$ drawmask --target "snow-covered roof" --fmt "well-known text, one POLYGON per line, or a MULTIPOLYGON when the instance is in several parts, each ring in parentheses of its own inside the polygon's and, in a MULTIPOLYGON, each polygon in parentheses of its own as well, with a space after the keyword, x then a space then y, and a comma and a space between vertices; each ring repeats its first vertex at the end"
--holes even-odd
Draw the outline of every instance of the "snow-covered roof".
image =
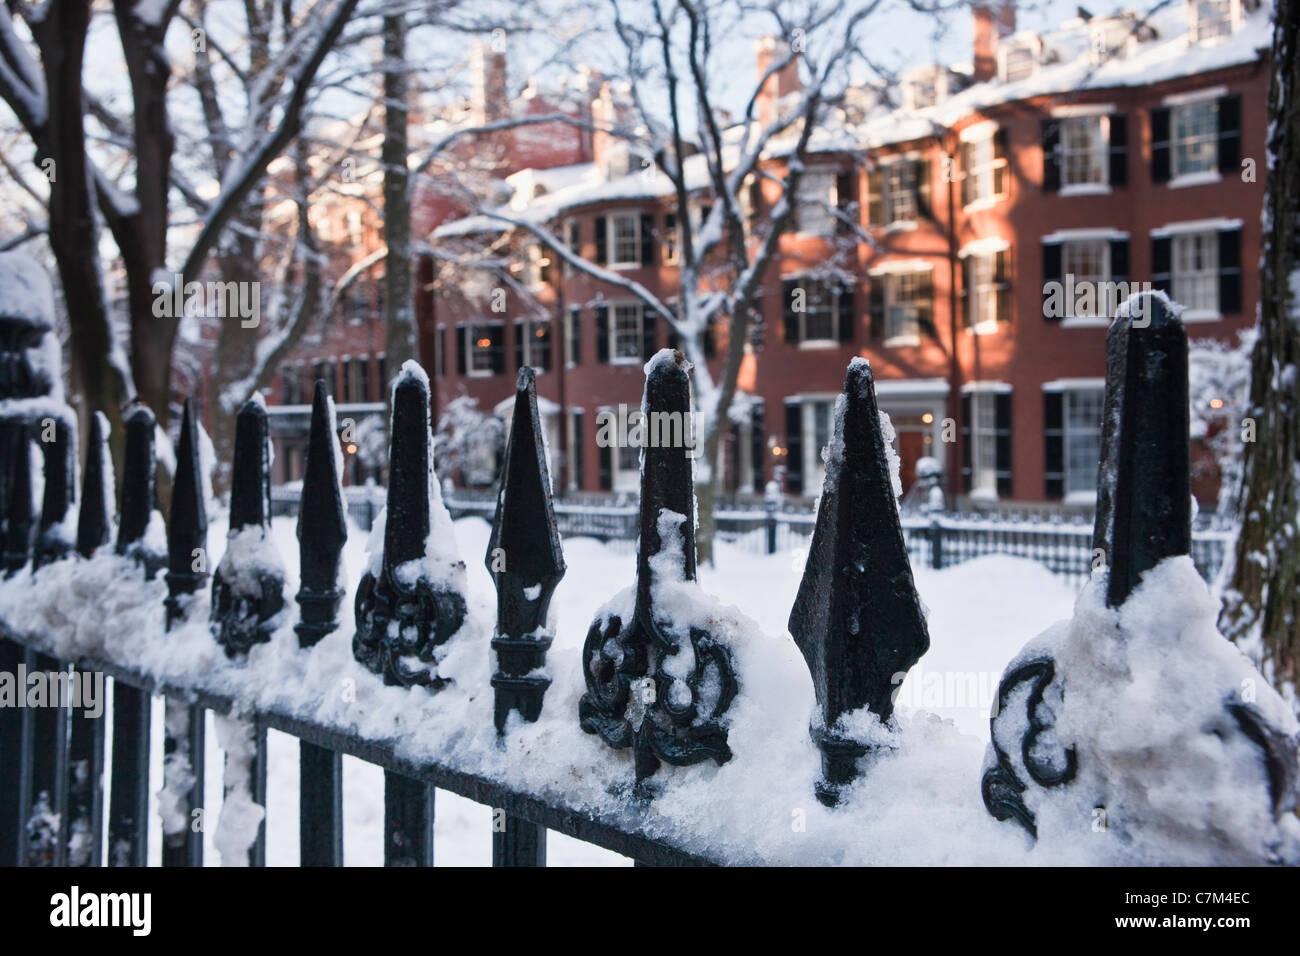
MULTIPOLYGON (((909 110, 882 106, 858 123, 846 123, 842 117, 816 129, 810 140, 811 153, 856 152, 928 138, 976 113, 1001 105, 1041 96, 1061 95, 1088 89, 1136 87, 1252 62, 1272 43, 1272 4, 1266 0, 1253 12, 1243 13, 1242 24, 1236 32, 1213 43, 1191 43, 1185 8, 1181 4, 1162 10, 1146 20, 1158 38, 1131 44, 1128 51, 1096 63, 1091 55, 1089 22, 1077 17, 1038 37, 1046 58, 1027 78, 1009 83, 995 78, 969 87, 930 107, 909 110)), ((470 216, 442 225, 434 234, 437 239, 503 230, 510 218, 542 224, 570 209, 590 204, 669 197, 674 191, 671 180, 657 169, 639 169, 622 176, 605 179, 596 163, 585 163, 548 170, 524 170, 509 178, 517 190, 514 201, 498 212, 470 216), (521 186, 534 195, 518 193, 521 186)), ((709 184, 705 157, 696 154, 685 161, 688 189, 703 188, 709 184)), ((765 154, 775 159, 788 154, 796 141, 795 131, 770 143, 765 154)), ((733 144, 745 136, 745 127, 738 125, 726 131, 733 144)))

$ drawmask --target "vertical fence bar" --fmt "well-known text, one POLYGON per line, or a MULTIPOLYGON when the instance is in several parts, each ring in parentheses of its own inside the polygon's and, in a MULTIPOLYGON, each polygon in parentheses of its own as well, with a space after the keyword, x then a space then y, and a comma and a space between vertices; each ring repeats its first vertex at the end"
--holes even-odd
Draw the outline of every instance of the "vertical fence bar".
MULTIPOLYGON (((20 861, 23 808, 27 805, 24 791, 28 771, 24 768, 23 725, 24 710, 14 707, 0 707, 0 866, 16 866, 20 861)), ((0 671, 16 675, 24 657, 24 650, 19 644, 0 636, 0 671)))
POLYGON ((32 751, 29 792, 23 834, 26 844, 26 866, 66 866, 65 822, 67 818, 67 725, 68 711, 61 700, 60 679, 67 681, 68 669, 53 657, 29 650, 23 663, 29 676, 38 672, 49 676, 45 683, 50 697, 39 706, 27 708, 32 712, 29 723, 32 751))
MULTIPOLYGON (((323 381, 315 382, 311 425, 297 530, 300 550, 300 588, 296 596, 301 618, 295 628, 301 648, 310 648, 338 628, 337 613, 344 594, 340 577, 341 553, 347 537, 346 516, 338 464, 337 426, 332 398, 327 395, 323 381)), ((340 753, 300 740, 300 865, 305 866, 342 866, 342 846, 342 770, 340 753)))
MULTIPOLYGON (((109 866, 147 866, 147 823, 151 713, 151 695, 115 679, 113 725, 112 768, 109 809, 109 866)), ((126 414, 124 469, 117 552, 134 557, 147 577, 152 577, 163 564, 162 556, 149 552, 144 539, 154 507, 155 417, 144 405, 134 405, 126 414)))
MULTIPOLYGON (((180 699, 165 699, 163 842, 162 866, 203 866, 203 833, 201 824, 205 782, 206 715, 204 709, 180 699)), ((166 623, 168 630, 188 615, 192 597, 206 583, 208 564, 206 542, 208 524, 201 478, 196 414, 192 398, 185 399, 177 450, 177 463, 168 528, 166 623)))
POLYGON ((392 867, 432 867, 434 862, 434 830, 435 790, 433 786, 390 771, 386 771, 384 801, 385 808, 384 865, 392 867))
POLYGON ((514 816, 505 814, 502 829, 493 831, 493 846, 492 863, 493 867, 517 866, 546 867, 546 828, 514 816))

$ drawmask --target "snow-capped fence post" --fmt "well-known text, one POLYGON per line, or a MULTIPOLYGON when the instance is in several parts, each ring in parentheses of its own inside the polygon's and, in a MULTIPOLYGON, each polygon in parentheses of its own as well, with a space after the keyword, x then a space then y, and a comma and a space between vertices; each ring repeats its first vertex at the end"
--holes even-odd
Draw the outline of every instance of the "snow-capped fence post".
POLYGON ((90 416, 86 461, 84 467, 75 546, 78 554, 83 558, 90 558, 98 548, 111 542, 114 499, 111 484, 112 476, 108 442, 108 420, 102 412, 95 412, 90 416))
POLYGON ((930 647, 926 621, 914 584, 898 511, 887 445, 882 430, 870 365, 857 358, 849 366, 837 414, 818 513, 804 574, 789 620, 789 629, 810 668, 819 709, 812 733, 822 752, 823 776, 815 791, 823 804, 836 805, 842 789, 858 775, 857 761, 878 746, 893 713, 893 696, 906 673, 930 647))
MULTIPOLYGON (((509 713, 516 710, 526 722, 538 720, 550 679, 541 672, 553 637, 547 622, 552 595, 566 570, 553 508, 550 476, 537 405, 534 368, 523 366, 518 373, 512 423, 507 444, 494 522, 484 561, 497 589, 497 622, 491 645, 496 655, 497 669, 491 679, 495 697, 494 721, 499 734, 504 732, 509 713)), ((493 864, 499 866, 545 866, 545 829, 508 814, 493 830, 493 864)))
MULTIPOLYGON (((583 730, 598 735, 613 748, 633 748, 637 783, 643 783, 664 762, 680 766, 711 759, 720 764, 732 758, 723 717, 738 689, 729 647, 705 627, 691 626, 685 632, 668 624, 667 612, 681 609, 655 606, 656 584, 696 581, 693 462, 682 445, 652 443, 643 449, 638 557, 634 605, 626 625, 618 614, 595 619, 584 642, 582 662, 587 691, 580 700, 579 715, 583 730)), ((651 423, 678 420, 688 427, 691 410, 689 367, 682 353, 663 349, 648 364, 643 409, 651 423)))
POLYGON ((72 543, 66 534, 65 522, 74 498, 75 487, 76 437, 71 419, 60 416, 49 423, 53 425, 51 440, 43 441, 44 463, 44 486, 42 507, 38 534, 33 557, 33 568, 64 558, 71 551, 72 543))
POLYGON ((928 529, 928 537, 930 548, 930 567, 936 570, 943 570, 943 550, 944 528, 939 518, 935 517, 931 522, 928 529))
MULTIPOLYGON (((204 795, 205 710, 180 698, 165 698, 164 775, 163 797, 172 804, 163 808, 163 866, 203 866, 202 816, 204 795)), ((167 629, 186 618, 191 598, 207 580, 207 518, 201 474, 196 414, 192 398, 185 399, 177 449, 168 534, 168 569, 165 576, 169 594, 165 601, 167 629)))
MULTIPOLYGON (((405 363, 393 388, 389 480, 381 562, 364 575, 357 590, 354 615, 357 629, 353 642, 354 657, 370 670, 382 676, 385 683, 398 686, 425 686, 436 691, 446 684, 436 670, 436 652, 462 625, 467 607, 464 595, 446 580, 434 582, 429 576, 431 530, 435 529, 432 507, 441 505, 433 469, 428 378, 415 361, 405 363), (416 658, 422 666, 413 666, 405 659, 416 658)), ((389 770, 385 774, 385 865, 432 866, 434 787, 389 770)))
MULTIPOLYGON (((300 587, 296 597, 301 617, 295 629, 301 647, 311 647, 338 628, 337 612, 345 592, 340 575, 342 552, 347 536, 345 504, 343 500, 334 407, 322 381, 315 382, 309 438, 297 529, 300 557, 300 587)), ((300 864, 304 866, 342 866, 342 769, 340 753, 300 739, 300 864)))
MULTIPOLYGON (((151 708, 150 694, 119 681, 114 682, 111 792, 109 798, 109 863, 115 866, 147 866, 147 850, 151 708)), ((130 557, 142 567, 146 578, 153 578, 163 561, 151 551, 146 536, 154 509, 155 440, 156 422, 151 410, 137 403, 125 412, 125 444, 123 478, 116 551, 130 557)))

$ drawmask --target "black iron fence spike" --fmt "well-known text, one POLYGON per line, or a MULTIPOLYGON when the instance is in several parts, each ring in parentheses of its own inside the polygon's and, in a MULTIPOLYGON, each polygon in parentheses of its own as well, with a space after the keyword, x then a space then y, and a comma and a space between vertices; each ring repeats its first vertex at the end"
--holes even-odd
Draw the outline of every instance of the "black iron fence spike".
POLYGON ((117 553, 132 556, 144 569, 147 577, 152 578, 165 564, 165 556, 151 551, 147 533, 155 505, 155 479, 156 457, 155 449, 156 419, 151 410, 143 404, 135 403, 124 413, 125 431, 125 449, 117 547, 117 553))
POLYGON ((553 636, 545 631, 551 596, 566 570, 553 508, 550 478, 537 404, 534 369, 525 365, 518 373, 512 423, 506 450, 493 528, 484 561, 497 589, 497 627, 491 643, 497 657, 498 668, 491 681, 495 691, 495 725, 502 732, 510 710, 518 710, 526 721, 537 720, 550 679, 533 673, 542 667, 553 636))
POLYGON ((26 424, 20 420, 13 420, 7 424, 5 442, 12 450, 7 508, 4 525, 2 564, 6 576, 14 574, 26 565, 31 555, 34 515, 31 470, 31 441, 26 424))
MULTIPOLYGON (((269 641, 274 629, 274 620, 284 607, 284 571, 262 559, 262 555, 242 550, 234 554, 229 543, 227 551, 213 576, 211 627, 214 636, 230 658, 246 653, 253 645, 269 641), (252 566, 237 568, 236 562, 252 561, 252 566)), ((262 547, 270 547, 266 538, 269 527, 269 450, 266 412, 261 402, 255 399, 245 403, 238 414, 232 475, 229 540, 232 544, 238 535, 259 528, 263 536, 262 547)))
POLYGON ((345 505, 342 497, 334 410, 323 381, 315 382, 309 438, 297 529, 300 558, 300 588, 296 596, 301 618, 295 628, 301 647, 311 647, 338 627, 337 612, 344 594, 338 583, 342 552, 347 536, 345 505))
MULTIPOLYGON (((75 497, 76 437, 71 420, 61 416, 53 419, 52 441, 41 441, 44 458, 44 488, 39 530, 33 558, 33 568, 64 558, 72 549, 73 542, 68 539, 65 533, 64 524, 75 497)), ((37 424, 44 430, 45 424, 37 424)))
POLYGON ((1093 547, 1107 568, 1107 605, 1121 606, 1144 574, 1166 557, 1190 553, 1192 522, 1189 448, 1188 349, 1186 329, 1162 294, 1145 293, 1126 303, 1107 334, 1106 385, 1102 425, 1102 448, 1093 547))
POLYGON ((192 398, 185 398, 176 455, 176 470, 173 479, 170 518, 168 524, 168 569, 165 577, 169 593, 166 601, 168 627, 184 613, 185 599, 199 590, 208 578, 207 539, 208 522, 202 482, 196 414, 192 398))
POLYGON ((720 764, 731 758, 724 716, 738 688, 728 646, 701 626, 681 634, 657 618, 654 605, 654 569, 664 549, 673 545, 683 581, 694 581, 696 572, 691 411, 689 366, 681 352, 664 349, 648 363, 644 402, 648 446, 643 448, 636 596, 631 620, 597 618, 589 630, 583 649, 583 668, 587 689, 578 706, 581 727, 616 748, 633 747, 636 778, 639 786, 665 762, 680 766, 711 759, 720 764), (684 680, 672 678, 663 668, 663 661, 689 642, 697 665, 693 674, 684 680), (679 516, 673 542, 665 542, 660 533, 660 520, 667 511, 679 516), (680 441, 662 441, 664 433, 680 437, 680 441))
POLYGON ((107 544, 112 540, 112 517, 113 495, 109 492, 111 478, 111 458, 108 447, 108 420, 100 411, 90 414, 86 461, 84 466, 75 550, 83 557, 90 558, 97 548, 107 544))
POLYGON ((353 611, 357 629, 353 639, 354 658, 392 685, 440 688, 447 682, 435 673, 435 650, 461 628, 467 609, 465 596, 454 587, 432 583, 422 572, 411 577, 398 572, 402 564, 424 560, 431 526, 432 447, 428 380, 414 361, 405 364, 393 391, 389 474, 383 555, 379 574, 365 573, 358 587, 353 611), (409 666, 410 658, 418 658, 421 666, 409 666))
POLYGON ((804 573, 789 620, 789 629, 808 664, 815 688, 819 721, 812 730, 823 753, 824 778, 816 791, 822 802, 834 805, 842 787, 857 777, 857 759, 868 752, 867 745, 835 730, 840 717, 865 707, 885 724, 893 713, 893 695, 903 676, 929 648, 928 628, 914 582, 894 494, 888 456, 869 364, 855 359, 847 370, 842 401, 837 411, 832 448, 804 573))

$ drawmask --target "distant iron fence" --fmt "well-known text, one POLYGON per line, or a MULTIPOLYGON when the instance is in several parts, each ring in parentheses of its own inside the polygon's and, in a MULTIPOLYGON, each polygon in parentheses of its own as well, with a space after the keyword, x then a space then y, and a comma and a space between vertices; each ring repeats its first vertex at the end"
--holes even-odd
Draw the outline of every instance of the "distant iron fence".
MULTIPOLYGON (((910 513, 900 516, 912 566, 942 570, 985 555, 1004 555, 1030 559, 1081 587, 1089 578, 1094 563, 1092 523, 1079 520, 1048 521, 1037 515, 1018 517, 1005 514, 986 516, 974 513, 910 513)), ((764 509, 720 508, 715 513, 716 537, 752 554, 798 554, 807 550, 815 523, 815 512, 770 506, 764 509)), ((637 500, 588 495, 573 500, 555 499, 556 522, 562 537, 589 537, 606 542, 620 551, 633 551, 638 529, 637 500)), ((1203 519, 1193 533, 1191 557, 1205 580, 1214 581, 1234 533, 1203 519)), ((492 522, 496 505, 496 493, 456 489, 444 493, 444 499, 453 519, 476 516, 492 522)), ((371 485, 344 489, 350 517, 361 527, 368 528, 384 504, 384 489, 371 485)), ((292 487, 276 487, 272 493, 276 514, 297 514, 298 490, 292 487)))

